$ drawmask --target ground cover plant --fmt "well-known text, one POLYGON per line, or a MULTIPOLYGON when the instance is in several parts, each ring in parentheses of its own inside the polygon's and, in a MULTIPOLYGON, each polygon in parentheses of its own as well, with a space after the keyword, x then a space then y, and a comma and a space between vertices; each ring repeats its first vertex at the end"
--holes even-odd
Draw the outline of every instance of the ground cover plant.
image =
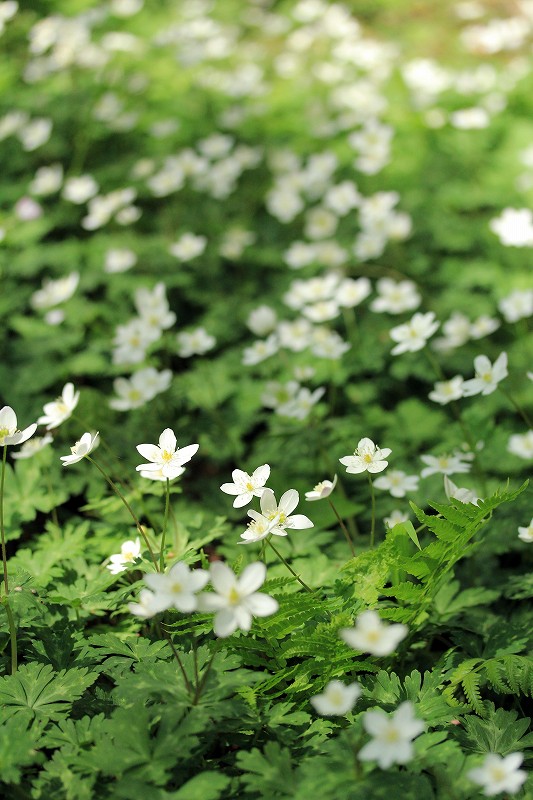
POLYGON ((0 186, 0 402, 2 583, 0 601, 0 789, 5 798, 79 800, 305 799, 318 789, 325 800, 399 797, 445 800, 533 796, 530 703, 532 688, 533 506, 528 477, 533 457, 533 288, 531 262, 533 243, 533 6, 531 1, 292 0, 4 1, 0 3, 0 140, 3 158, 0 186))

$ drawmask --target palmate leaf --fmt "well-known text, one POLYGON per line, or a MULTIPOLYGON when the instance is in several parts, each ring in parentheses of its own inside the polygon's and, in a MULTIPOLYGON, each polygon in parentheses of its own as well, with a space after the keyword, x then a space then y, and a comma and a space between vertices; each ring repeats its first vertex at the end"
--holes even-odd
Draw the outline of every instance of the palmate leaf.
POLYGON ((22 666, 14 675, 6 676, 0 679, 0 702, 6 719, 22 712, 27 717, 46 717, 52 719, 59 719, 65 715, 74 701, 81 697, 84 692, 98 677, 98 673, 88 673, 87 668, 64 670, 56 674, 49 664, 30 663, 22 666))
POLYGON ((0 782, 19 784, 22 768, 43 759, 42 754, 38 753, 36 749, 40 731, 34 727, 27 729, 27 720, 19 717, 7 719, 0 727, 0 782))

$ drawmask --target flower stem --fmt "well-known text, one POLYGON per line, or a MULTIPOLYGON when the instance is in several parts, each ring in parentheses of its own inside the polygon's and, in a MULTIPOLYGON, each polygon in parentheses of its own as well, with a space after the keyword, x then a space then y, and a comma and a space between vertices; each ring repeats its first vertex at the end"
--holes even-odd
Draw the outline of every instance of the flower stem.
POLYGON ((346 539, 350 548, 353 557, 355 557, 355 551, 354 544, 346 527, 343 521, 337 511, 332 501, 328 497, 328 502, 334 513, 340 525, 346 539))
POLYGON ((179 654, 173 643, 170 635, 163 627, 160 623, 157 623, 157 627, 167 641, 170 647, 181 672, 187 691, 192 695, 192 687, 187 675, 179 654))
POLYGON ((163 572, 165 565, 165 558, 164 554, 165 540, 167 531, 169 510, 170 500, 170 482, 167 477, 166 482, 165 509, 162 536, 160 548, 160 571, 163 572))
POLYGON ((98 469, 115 493, 121 500, 130 514, 149 551, 156 570, 156 571, 160 571, 158 562, 143 527, 133 511, 131 507, 114 482, 97 462, 88 455, 87 454, 86 458, 98 469))
POLYGON ((533 423, 527 414, 522 408, 515 400, 503 387, 499 386, 500 390, 515 409, 527 425, 529 429, 533 429, 533 423))
POLYGON ((372 511, 371 526, 370 543, 370 547, 373 548, 375 543, 375 534, 376 514, 376 510, 375 495, 373 483, 370 473, 367 473, 370 487, 371 497, 371 507, 372 511))
POLYGON ((2 467, 0 482, 0 530, 3 567, 3 574, 6 598, 9 593, 8 575, 7 568, 7 561, 5 537, 4 518, 4 494, 5 476, 7 456, 7 445, 5 445, 3 450, 2 467))
POLYGON ((198 702, 207 682, 208 677, 210 673, 214 660, 217 653, 220 640, 216 640, 211 657, 204 671, 201 681, 197 684, 196 689, 193 700, 193 705, 197 705, 198 702))
POLYGON ((307 591, 310 593, 314 593, 312 589, 302 580, 292 568, 286 560, 281 554, 274 546, 270 540, 271 539, 266 539, 266 541, 271 548, 286 567, 289 571, 302 586, 307 591))
POLYGON ((5 535, 4 518, 4 494, 5 478, 7 455, 7 445, 4 445, 2 461, 2 465, 0 481, 0 528, 1 542, 5 596, 2 600, 2 603, 5 607, 9 630, 11 651, 11 673, 14 674, 17 670, 17 648, 16 627, 15 622, 8 598, 9 593, 9 589, 5 535))

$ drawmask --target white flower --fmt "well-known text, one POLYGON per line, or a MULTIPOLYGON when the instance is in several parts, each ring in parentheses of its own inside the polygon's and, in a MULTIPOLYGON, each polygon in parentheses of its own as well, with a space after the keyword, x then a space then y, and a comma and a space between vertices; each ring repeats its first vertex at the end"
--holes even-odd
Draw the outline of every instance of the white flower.
POLYGON ((270 333, 275 328, 277 320, 276 312, 270 306, 261 305, 250 312, 246 322, 247 327, 257 336, 264 336, 270 333))
POLYGON ((132 602, 127 604, 130 612, 142 618, 150 618, 161 611, 165 609, 161 599, 157 597, 154 593, 147 589, 143 589, 140 593, 138 603, 132 602))
POLYGON ((502 792, 513 794, 518 791, 527 778, 527 772, 519 769, 523 761, 523 753, 511 753, 504 757, 494 753, 490 753, 485 756, 483 763, 480 767, 471 770, 466 774, 470 780, 483 788, 485 796, 493 796, 502 792))
POLYGON ((450 499, 455 499, 464 504, 472 504, 477 506, 480 499, 473 491, 466 488, 461 488, 455 485, 447 475, 444 475, 444 485, 446 496, 450 499))
POLYGON ((110 556, 110 562, 107 566, 111 573, 112 574, 119 574, 127 569, 127 565, 133 563, 140 557, 141 549, 140 540, 138 536, 135 540, 128 540, 121 545, 121 552, 110 556))
MULTIPOLYGON (((500 321, 486 315, 482 315, 475 320, 470 326, 469 334, 472 339, 477 340, 491 334, 500 327, 500 321)), ((533 299, 533 292, 532 297, 533 299)))
POLYGON ((44 280, 41 289, 35 292, 29 301, 34 309, 46 309, 66 301, 74 294, 79 282, 79 273, 74 272, 63 278, 55 280, 44 280))
POLYGON ((489 115, 485 109, 480 107, 473 107, 469 108, 461 109, 455 111, 450 114, 450 122, 453 127, 466 130, 473 129, 479 129, 488 127, 490 120, 489 115))
POLYGON ((253 366, 264 361, 279 350, 279 341, 276 334, 272 334, 263 340, 259 340, 249 347, 245 348, 242 355, 242 364, 246 366, 253 366))
POLYGON ((144 324, 156 334, 160 335, 161 331, 172 327, 176 320, 176 314, 169 310, 169 304, 166 295, 166 288, 163 282, 159 282, 151 290, 141 287, 135 291, 134 300, 135 306, 140 318, 144 324))
POLYGON ((252 563, 246 567, 238 578, 228 566, 221 562, 214 562, 210 568, 210 577, 215 593, 201 595, 199 599, 200 610, 215 611, 214 630, 215 635, 219 637, 225 637, 229 636, 238 629, 245 631, 250 631, 253 616, 261 617, 268 616, 276 612, 279 606, 275 599, 263 593, 257 592, 266 579, 266 566, 260 562, 252 563))
POLYGON ((190 332, 182 332, 176 335, 178 346, 178 353, 181 358, 187 358, 196 355, 200 355, 204 354, 210 350, 216 345, 216 341, 215 337, 209 334, 203 327, 200 327, 190 332))
POLYGON ((353 707, 356 701, 360 696, 362 692, 361 688, 358 683, 353 683, 347 686, 338 680, 331 680, 325 687, 323 693, 310 697, 310 703, 320 715, 329 716, 337 715, 342 716, 348 713, 353 707))
POLYGON ((199 448, 199 444, 192 444, 182 448, 178 448, 175 434, 171 429, 167 428, 162 433, 159 438, 159 445, 147 444, 142 444, 135 446, 141 456, 149 462, 137 466, 135 470, 154 471, 161 470, 163 475, 170 480, 181 474, 181 467, 191 459, 199 448))
POLYGON ((519 319, 526 318, 533 315, 533 290, 515 290, 505 297, 498 303, 498 307, 507 322, 512 323, 518 321, 519 319))
POLYGON ((423 348, 430 337, 435 333, 438 328, 440 323, 435 321, 435 315, 432 311, 425 314, 416 313, 409 322, 395 327, 390 332, 390 336, 397 344, 392 350, 392 355, 396 355, 406 352, 414 352, 423 348))
POLYGON ((40 167, 36 172, 33 180, 30 185, 30 193, 40 196, 46 196, 54 193, 59 190, 63 179, 63 168, 61 164, 52 164, 54 165, 40 167))
POLYGON ((115 248, 107 251, 105 255, 104 272, 112 274, 125 272, 132 268, 137 263, 137 255, 131 250, 124 248, 115 248))
POLYGON ((35 437, 25 442, 22 446, 20 450, 13 453, 12 456, 15 459, 27 459, 32 457, 46 447, 53 441, 53 436, 46 434, 42 437, 35 437))
POLYGON ((353 308, 360 304, 371 292, 371 284, 368 278, 363 277, 356 279, 346 278, 340 282, 335 295, 335 299, 338 305, 343 308, 353 308))
POLYGON ((198 606, 198 599, 195 594, 202 590, 208 582, 209 576, 207 570, 199 569, 189 570, 188 566, 181 561, 172 566, 167 574, 157 573, 145 575, 145 582, 154 593, 157 603, 161 610, 175 608, 184 613, 189 613, 196 610, 198 606))
POLYGON ((445 454, 439 456, 425 455, 420 456, 421 460, 427 465, 421 472, 421 477, 424 478, 434 474, 452 475, 458 473, 467 473, 471 470, 468 461, 471 457, 457 452, 451 455, 445 454))
POLYGON ((384 518, 384 522, 387 527, 391 529, 396 525, 405 522, 409 520, 409 514, 398 509, 394 509, 388 517, 384 518))
POLYGON ((533 246, 533 212, 529 209, 521 209, 505 208, 500 217, 492 219, 489 224, 490 229, 499 237, 501 243, 506 246, 522 247, 533 246))
POLYGON ((0 446, 15 445, 21 444, 29 439, 33 434, 38 426, 35 422, 22 431, 17 429, 17 417, 13 409, 8 406, 4 406, 0 411, 0 446))
POLYGON ((315 501, 327 498, 331 494, 335 487, 337 482, 337 475, 335 475, 333 481, 325 480, 317 484, 312 490, 305 493, 306 500, 311 501, 315 501))
POLYGON ((403 624, 384 624, 376 611, 370 609, 360 613, 356 619, 355 628, 342 628, 339 633, 340 637, 350 646, 361 652, 366 652, 376 656, 388 656, 394 651, 401 640, 405 638, 408 632, 407 626, 403 624))
POLYGON ((392 451, 388 448, 381 449, 368 438, 362 438, 358 443, 358 445, 353 455, 343 457, 338 461, 346 467, 347 473, 354 474, 358 474, 367 471, 372 474, 381 472, 387 467, 388 463, 385 459, 389 456, 392 451))
POLYGON ((412 740, 424 731, 426 725, 414 716, 415 710, 413 704, 409 701, 402 702, 391 716, 380 709, 366 712, 363 718, 363 725, 366 731, 374 738, 361 749, 358 756, 362 761, 376 760, 382 769, 387 769, 394 764, 405 764, 413 758, 413 749, 412 740))
POLYGON ((24 127, 16 133, 21 142, 24 150, 30 152, 35 150, 48 141, 51 134, 53 125, 52 120, 45 118, 36 118, 27 123, 24 127))
POLYGON ((239 508, 249 504, 254 496, 260 497, 264 491, 265 484, 270 475, 270 466, 266 464, 255 469, 252 475, 238 469, 233 470, 232 475, 233 483, 225 483, 219 488, 225 493, 236 496, 233 502, 233 508, 239 508))
POLYGON ((74 385, 70 382, 64 386, 60 397, 44 406, 44 414, 37 419, 38 424, 42 424, 47 426, 47 430, 51 430, 56 428, 63 422, 69 418, 76 407, 78 403, 80 394, 79 391, 74 391, 74 385))
POLYGON ((519 535, 520 539, 526 542, 533 542, 533 517, 531 521, 527 527, 518 527, 519 535))
POLYGON ((295 397, 288 402, 277 407, 276 412, 278 415, 299 419, 304 419, 308 416, 312 409, 319 401, 325 393, 325 387, 319 387, 312 392, 306 387, 301 387, 298 391, 295 397))
POLYGON ((206 237, 198 235, 189 232, 183 234, 180 239, 169 247, 169 253, 183 262, 189 261, 203 253, 206 247, 207 243, 206 237))
POLYGON ((96 195, 98 191, 98 185, 94 178, 90 175, 83 175, 81 176, 68 178, 63 186, 62 197, 67 200, 75 204, 82 204, 96 195))
POLYGON ((60 459, 63 463, 63 466, 67 466, 79 462, 96 448, 99 443, 99 435, 98 431, 93 437, 90 432, 86 432, 71 448, 71 455, 65 456, 61 456, 60 459))
MULTIPOLYGON (((313 522, 306 516, 301 514, 293 515, 291 514, 298 504, 299 500, 299 493, 294 489, 289 489, 282 495, 278 505, 273 491, 266 487, 260 497, 261 514, 267 521, 275 523, 269 532, 275 535, 287 536, 285 528, 302 530, 313 527, 313 522)), ((254 519, 257 517, 257 512, 249 511, 248 515, 254 519)), ((245 534, 240 537, 245 539, 245 534)))
POLYGON ((378 478, 374 481, 374 486, 379 489, 388 490, 392 497, 400 498, 405 496, 407 492, 417 491, 419 478, 417 475, 408 475, 404 472, 400 470, 389 470, 386 475, 378 478))
POLYGON ((457 375, 447 381, 436 382, 433 391, 429 393, 429 399, 441 405, 445 405, 455 400, 460 399, 463 395, 463 386, 464 380, 461 375, 457 375))
POLYGON ((172 370, 165 370, 158 372, 151 366, 134 373, 130 380, 120 377, 113 381, 114 390, 119 397, 110 399, 109 404, 112 409, 123 411, 140 407, 160 393, 165 391, 169 388, 172 378, 172 370))
POLYGON ((533 458, 533 430, 529 430, 528 432, 522 435, 518 434, 512 435, 509 439, 507 449, 509 452, 517 456, 525 459, 529 459, 533 458))
POLYGON ((508 375, 507 364, 507 352, 502 352, 493 365, 486 356, 482 355, 477 356, 474 360, 474 365, 476 378, 463 382, 463 396, 467 397, 479 394, 484 395, 489 395, 495 391, 499 383, 508 375))

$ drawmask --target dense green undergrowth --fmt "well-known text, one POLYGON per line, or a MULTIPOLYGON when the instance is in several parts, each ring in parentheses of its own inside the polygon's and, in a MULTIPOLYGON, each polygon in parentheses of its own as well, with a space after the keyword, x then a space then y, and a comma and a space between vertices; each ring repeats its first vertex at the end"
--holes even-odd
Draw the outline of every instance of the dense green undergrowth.
POLYGON ((306 798, 318 789, 324 799, 478 800, 485 796, 530 798, 533 738, 528 713, 533 685, 531 625, 533 514, 528 478, 533 457, 533 289, 531 278, 533 179, 532 67, 533 17, 530 3, 262 2, 196 0, 18 3, 0 2, 0 139, 3 167, 0 189, 0 441, 3 456, 0 490, 3 569, 0 620, 0 793, 7 798, 198 800, 306 798))

